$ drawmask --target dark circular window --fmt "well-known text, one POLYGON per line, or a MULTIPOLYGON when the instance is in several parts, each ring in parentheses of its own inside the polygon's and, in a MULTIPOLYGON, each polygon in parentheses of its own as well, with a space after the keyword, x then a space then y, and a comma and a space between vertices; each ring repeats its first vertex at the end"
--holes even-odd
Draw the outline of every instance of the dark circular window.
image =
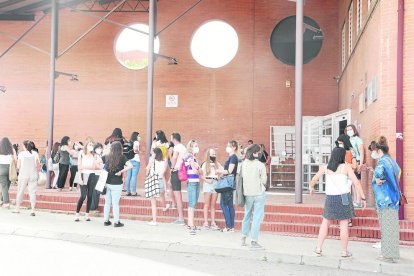
MULTIPOLYGON (((296 36, 295 38, 296 30, 296 16, 290 16, 280 21, 276 26, 271 34, 270 45, 273 53, 277 59, 288 65, 295 65, 295 46, 296 36)), ((304 44, 303 61, 305 65, 317 56, 321 49, 324 37, 323 33, 320 29, 319 25, 312 19, 305 16, 304 19, 304 44)))

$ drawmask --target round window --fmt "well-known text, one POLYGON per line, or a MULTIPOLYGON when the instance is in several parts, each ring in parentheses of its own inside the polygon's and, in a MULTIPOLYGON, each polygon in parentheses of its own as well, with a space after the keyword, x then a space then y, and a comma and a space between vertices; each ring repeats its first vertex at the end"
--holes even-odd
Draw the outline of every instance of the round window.
MULTIPOLYGON (((270 45, 273 53, 277 59, 288 65, 295 65, 295 53, 296 31, 296 16, 290 16, 280 21, 276 26, 271 34, 270 45)), ((324 36, 318 24, 312 19, 305 16, 304 19, 304 33, 303 38, 304 42, 303 47, 303 63, 306 64, 315 58, 320 52, 323 42, 324 36)))
POLYGON ((218 20, 214 20, 206 23, 199 27, 194 34, 191 43, 191 52, 194 59, 202 66, 210 68, 219 68, 224 66, 231 62, 236 55, 239 44, 238 36, 234 28, 225 22, 218 20))
MULTIPOLYGON (((131 29, 126 28, 116 37, 114 47, 115 56, 119 63, 128 69, 137 70, 145 68, 148 66, 148 35, 136 31, 131 29)), ((139 23, 130 25, 130 27, 144 32, 148 33, 149 29, 148 25, 139 23)), ((159 38, 157 37, 154 44, 154 51, 156 54, 159 53, 160 43, 159 38)))

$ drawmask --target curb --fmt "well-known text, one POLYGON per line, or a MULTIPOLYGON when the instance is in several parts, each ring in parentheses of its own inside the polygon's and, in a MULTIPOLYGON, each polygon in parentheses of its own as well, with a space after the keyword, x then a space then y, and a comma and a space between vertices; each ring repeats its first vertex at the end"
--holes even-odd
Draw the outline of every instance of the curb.
POLYGON ((227 257, 249 260, 261 261, 265 262, 311 266, 339 269, 345 271, 354 271, 382 273, 404 275, 412 275, 413 266, 404 264, 392 264, 376 262, 363 262, 354 258, 348 259, 343 259, 336 257, 320 257, 314 256, 285 254, 263 250, 256 250, 254 251, 247 249, 224 248, 209 246, 190 245, 179 242, 173 243, 153 241, 138 240, 121 238, 114 238, 102 236, 86 235, 64 232, 58 232, 43 230, 33 230, 26 228, 0 227, 0 235, 9 235, 40 238, 46 239, 66 241, 76 243, 84 243, 105 246, 125 247, 130 248, 163 251, 227 257))

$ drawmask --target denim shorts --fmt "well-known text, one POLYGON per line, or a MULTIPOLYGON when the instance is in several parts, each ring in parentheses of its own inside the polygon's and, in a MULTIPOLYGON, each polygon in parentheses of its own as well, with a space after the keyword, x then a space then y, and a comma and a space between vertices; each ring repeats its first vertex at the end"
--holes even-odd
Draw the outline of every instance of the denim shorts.
POLYGON ((189 183, 187 184, 188 200, 188 207, 191 208, 195 208, 199 197, 200 189, 200 183, 198 182, 189 183))
POLYGON ((160 192, 164 192, 165 187, 164 182, 164 181, 161 177, 159 180, 159 184, 160 192))
POLYGON ((217 181, 214 180, 213 183, 209 184, 211 183, 204 182, 203 187, 203 192, 206 193, 216 193, 215 188, 217 181))

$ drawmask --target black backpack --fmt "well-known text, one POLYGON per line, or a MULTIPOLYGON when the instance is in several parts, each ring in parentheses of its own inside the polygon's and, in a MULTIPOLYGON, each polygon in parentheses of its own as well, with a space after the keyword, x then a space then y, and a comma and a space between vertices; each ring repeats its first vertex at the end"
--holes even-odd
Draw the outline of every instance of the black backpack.
POLYGON ((123 147, 123 153, 125 157, 129 160, 133 159, 135 155, 135 153, 133 147, 133 143, 125 143, 123 147))

